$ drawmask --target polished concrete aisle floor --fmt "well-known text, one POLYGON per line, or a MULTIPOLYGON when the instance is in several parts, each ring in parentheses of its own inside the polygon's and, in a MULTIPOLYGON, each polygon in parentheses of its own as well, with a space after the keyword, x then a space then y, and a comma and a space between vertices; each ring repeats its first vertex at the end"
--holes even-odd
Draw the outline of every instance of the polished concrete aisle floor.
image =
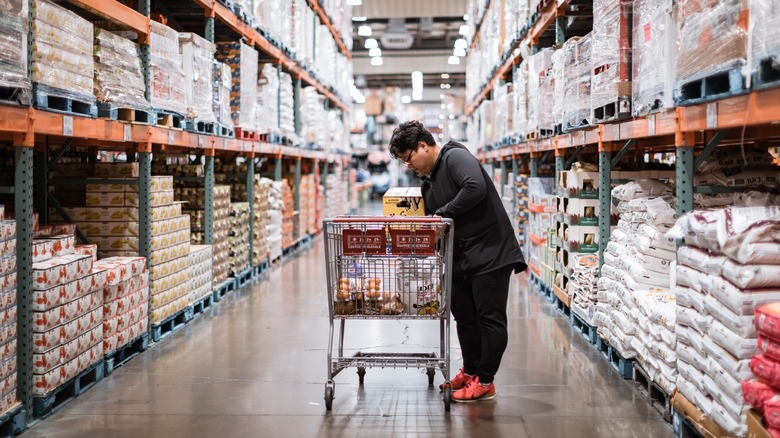
MULTIPOLYGON (((446 415, 437 386, 444 379, 437 373, 435 388, 430 388, 423 370, 368 369, 362 388, 352 368, 337 375, 333 411, 327 412, 323 401, 329 322, 326 297, 323 240, 320 236, 312 249, 272 271, 267 280, 258 282, 226 297, 219 305, 125 365, 51 417, 30 428, 23 436, 32 437, 445 437, 672 437, 671 428, 604 360, 543 298, 528 289, 524 276, 516 276, 509 296, 510 343, 497 379, 498 396, 495 400, 465 405, 453 404, 451 413, 446 415)), ((439 324, 431 321, 349 321, 345 338, 349 348, 373 351, 434 352, 439 344, 439 324)), ((452 348, 452 370, 460 367, 460 350, 452 348)), ((453 346, 458 346, 453 325, 453 346)))

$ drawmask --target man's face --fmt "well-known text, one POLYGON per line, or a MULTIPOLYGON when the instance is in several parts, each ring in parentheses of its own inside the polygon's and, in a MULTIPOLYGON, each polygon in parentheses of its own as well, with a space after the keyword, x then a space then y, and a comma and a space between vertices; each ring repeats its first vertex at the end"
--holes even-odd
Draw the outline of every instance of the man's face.
POLYGON ((426 175, 430 173, 432 169, 436 159, 434 152, 434 148, 423 141, 417 143, 417 149, 410 149, 406 154, 399 157, 399 160, 406 166, 411 169, 416 173, 426 175))

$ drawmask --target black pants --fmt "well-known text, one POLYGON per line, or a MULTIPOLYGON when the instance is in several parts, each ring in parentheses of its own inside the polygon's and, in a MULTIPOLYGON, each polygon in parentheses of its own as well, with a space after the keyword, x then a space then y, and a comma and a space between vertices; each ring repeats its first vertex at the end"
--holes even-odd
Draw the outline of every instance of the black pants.
POLYGON ((472 375, 477 374, 482 383, 491 383, 497 371, 508 342, 507 317, 506 313, 509 283, 513 265, 478 276, 467 278, 453 276, 451 311, 455 318, 457 331, 462 352, 465 372, 472 375))

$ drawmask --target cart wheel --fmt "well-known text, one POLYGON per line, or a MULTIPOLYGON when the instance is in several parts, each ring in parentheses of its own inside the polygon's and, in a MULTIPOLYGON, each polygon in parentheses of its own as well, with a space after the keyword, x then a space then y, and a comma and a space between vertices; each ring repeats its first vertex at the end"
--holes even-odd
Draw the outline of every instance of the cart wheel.
POLYGON ((452 391, 451 387, 446 387, 444 390, 443 397, 445 408, 445 412, 450 412, 451 403, 452 399, 452 391))
POLYGON ((359 384, 362 385, 364 384, 364 377, 366 373, 366 371, 365 367, 358 367, 358 369, 357 373, 359 377, 359 384))
POLYGON ((427 373, 426 371, 428 378, 428 382, 429 386, 433 386, 435 374, 435 370, 432 368, 427 368, 427 373))
POLYGON ((332 404, 334 396, 334 388, 331 383, 327 383, 325 389, 325 393, 324 398, 325 400, 326 410, 331 410, 332 408, 332 404))

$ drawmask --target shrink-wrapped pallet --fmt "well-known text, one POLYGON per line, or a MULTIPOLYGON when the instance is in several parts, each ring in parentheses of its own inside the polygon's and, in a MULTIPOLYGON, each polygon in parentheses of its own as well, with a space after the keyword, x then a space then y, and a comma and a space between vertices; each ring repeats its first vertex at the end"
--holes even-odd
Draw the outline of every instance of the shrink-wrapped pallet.
POLYGON ((120 107, 126 107, 145 110, 150 108, 150 104, 145 97, 145 88, 139 46, 134 42, 106 30, 95 28, 94 49, 95 69, 94 92, 98 102, 110 103, 120 107))
POLYGON ((38 83, 46 94, 94 103, 93 85, 94 81, 93 41, 94 37, 93 25, 76 14, 45 0, 33 2, 32 11, 33 20, 32 29, 31 78, 33 83, 38 83))
POLYGON ((151 103, 154 108, 183 115, 186 114, 185 95, 185 81, 179 49, 178 32, 169 27, 155 21, 150 21, 151 28, 150 43, 150 63, 152 80, 151 103))
POLYGON ((213 77, 212 75, 213 97, 213 112, 217 121, 222 124, 229 126, 233 124, 232 119, 231 101, 232 81, 232 74, 229 66, 221 62, 215 61, 212 67, 213 77))
POLYGON ((213 105, 213 88, 212 84, 213 74, 212 70, 213 66, 215 48, 214 44, 194 33, 180 33, 178 36, 184 73, 186 116, 199 122, 210 123, 216 121, 213 105))
POLYGON ((595 0, 593 6, 594 11, 591 56, 592 71, 591 84, 591 104, 594 121, 609 121, 619 118, 625 118, 631 116, 631 36, 632 24, 631 17, 633 4, 633 0, 595 0))
POLYGON ((590 34, 581 38, 575 37, 566 41, 562 48, 564 59, 564 88, 565 98, 563 112, 563 129, 568 130, 591 125, 591 54, 592 40, 590 34))
POLYGON ((28 58, 27 43, 29 24, 28 0, 10 0, 5 2, 5 6, 0 8, 0 67, 0 87, 19 88, 21 96, 8 96, 13 99, 22 98, 29 101, 30 83, 27 72, 27 62, 28 58))
POLYGON ((238 41, 229 43, 217 43, 216 59, 230 66, 232 75, 231 105, 233 125, 249 131, 255 131, 258 67, 258 51, 242 42, 238 41))
POLYGON ((553 106, 554 85, 552 79, 552 59, 553 49, 549 48, 540 51, 528 58, 528 121, 526 131, 526 135, 537 134, 551 134, 554 129, 553 106))
POLYGON ((635 0, 634 4, 633 49, 632 56, 633 70, 632 74, 633 112, 634 116, 641 116, 657 110, 661 110, 673 107, 673 99, 674 71, 676 63, 675 56, 677 49, 675 37, 676 29, 672 20, 672 0, 635 0))
POLYGON ((752 87, 759 87, 772 84, 778 81, 778 73, 780 69, 780 28, 777 24, 780 19, 780 0, 750 0, 750 40, 751 44, 750 55, 750 66, 754 82, 752 87))
POLYGON ((277 132, 280 130, 279 108, 280 76, 276 67, 271 64, 263 64, 258 78, 256 107, 257 106, 255 125, 257 130, 262 133, 277 132))

